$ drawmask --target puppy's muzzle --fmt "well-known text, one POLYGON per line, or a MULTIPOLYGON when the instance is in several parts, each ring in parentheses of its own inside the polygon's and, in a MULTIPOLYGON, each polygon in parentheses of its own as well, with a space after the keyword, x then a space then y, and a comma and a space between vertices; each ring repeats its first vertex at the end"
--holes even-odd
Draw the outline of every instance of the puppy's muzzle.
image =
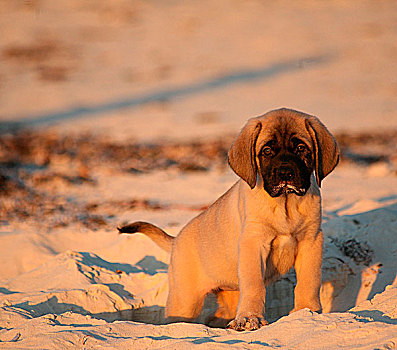
POLYGON ((278 185, 274 186, 270 194, 271 196, 276 197, 285 194, 289 194, 293 193, 299 196, 302 196, 306 194, 307 189, 300 187, 297 183, 297 176, 295 170, 291 167, 287 165, 283 165, 276 169, 276 176, 278 180, 278 185))
POLYGON ((278 176, 281 181, 290 182, 291 180, 292 182, 295 177, 295 173, 293 168, 291 167, 286 166, 282 166, 278 169, 277 174, 278 176))

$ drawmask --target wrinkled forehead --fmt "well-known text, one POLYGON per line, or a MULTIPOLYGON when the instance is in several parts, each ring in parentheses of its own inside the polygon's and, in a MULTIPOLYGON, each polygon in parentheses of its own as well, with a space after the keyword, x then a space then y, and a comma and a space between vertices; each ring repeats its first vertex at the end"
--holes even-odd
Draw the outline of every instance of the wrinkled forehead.
POLYGON ((257 140, 257 151, 258 151, 269 142, 274 141, 280 144, 284 143, 286 146, 293 138, 298 139, 306 143, 310 147, 312 147, 312 143, 310 135, 306 128, 304 116, 287 115, 279 114, 274 114, 269 116, 267 115, 257 118, 261 121, 262 127, 257 140))

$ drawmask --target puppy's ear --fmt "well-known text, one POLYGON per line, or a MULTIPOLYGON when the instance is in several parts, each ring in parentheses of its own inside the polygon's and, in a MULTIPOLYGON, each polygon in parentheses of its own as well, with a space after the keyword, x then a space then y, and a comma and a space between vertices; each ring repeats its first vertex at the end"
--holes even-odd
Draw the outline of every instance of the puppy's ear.
POLYGON ((310 135, 314 146, 314 157, 316 177, 318 186, 321 187, 321 181, 337 166, 339 159, 339 149, 335 139, 325 126, 315 117, 310 117, 305 120, 306 128, 310 135))
POLYGON ((262 127, 261 123, 256 118, 252 118, 247 123, 237 137, 229 150, 228 157, 229 164, 235 173, 247 183, 253 189, 256 184, 257 173, 256 152, 256 142, 262 127))

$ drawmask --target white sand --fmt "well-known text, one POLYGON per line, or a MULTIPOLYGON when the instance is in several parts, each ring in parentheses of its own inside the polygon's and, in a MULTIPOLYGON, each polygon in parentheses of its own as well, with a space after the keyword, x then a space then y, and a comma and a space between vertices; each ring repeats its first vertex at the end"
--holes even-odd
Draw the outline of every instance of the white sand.
MULTIPOLYGON (((40 120, 34 125, 48 126, 48 114, 59 120, 54 127, 62 133, 96 131, 116 139, 148 140, 206 138, 237 131, 248 117, 279 106, 289 106, 318 115, 334 131, 380 130, 397 127, 397 64, 397 8, 393 2, 271 3, 256 1, 145 2, 124 0, 83 2, 77 0, 2 2, 0 6, 1 49, 55 42, 56 50, 43 61, 2 58, 0 66, 0 121, 40 120), (67 79, 58 81, 42 79, 43 70, 65 68, 67 79), (147 103, 147 97, 163 99, 158 92, 168 90, 167 101, 147 103), (129 108, 117 108, 111 103, 128 99, 129 108), (74 109, 80 106, 92 108, 92 114, 74 109), (211 81, 219 87, 202 84, 211 81)), ((200 324, 153 325, 160 323, 167 293, 167 272, 168 255, 144 236, 119 235, 114 231, 83 231, 72 226, 47 232, 21 223, 0 226, 0 349, 64 349, 79 348, 158 349, 222 348, 321 349, 392 349, 397 347, 397 178, 384 163, 367 168, 342 165, 325 180, 323 190, 325 246, 321 298, 325 313, 319 315, 303 309, 255 332, 239 332, 209 328, 200 324), (355 262, 336 247, 335 240, 346 241, 352 238, 367 243, 375 253, 369 266, 355 262)), ((119 222, 140 219, 154 222, 174 234, 198 212, 182 209, 187 206, 209 204, 225 191, 237 178, 230 172, 213 171, 203 174, 183 174, 169 170, 142 176, 119 175, 103 172, 94 173, 98 186, 60 187, 59 193, 68 193, 79 198, 150 198, 175 205, 175 209, 156 211, 128 211, 116 218, 119 222)), ((288 276, 269 290, 268 315, 276 314, 291 302, 293 277, 288 276)))

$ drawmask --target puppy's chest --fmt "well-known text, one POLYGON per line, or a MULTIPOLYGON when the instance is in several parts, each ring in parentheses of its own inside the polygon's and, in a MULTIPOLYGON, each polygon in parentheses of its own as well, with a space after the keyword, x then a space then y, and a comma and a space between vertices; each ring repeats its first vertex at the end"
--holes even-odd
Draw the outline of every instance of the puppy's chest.
POLYGON ((275 205, 271 205, 267 210, 263 210, 262 215, 262 219, 265 226, 270 226, 273 230, 276 236, 281 235, 293 236, 298 239, 299 234, 308 227, 313 220, 312 219, 313 212, 309 210, 304 204, 291 200, 291 202, 285 201, 281 201, 275 205))
POLYGON ((296 206, 278 206, 273 212, 274 221, 272 220, 273 227, 281 234, 289 234, 293 235, 302 228, 305 224, 307 217, 300 212, 296 206))

